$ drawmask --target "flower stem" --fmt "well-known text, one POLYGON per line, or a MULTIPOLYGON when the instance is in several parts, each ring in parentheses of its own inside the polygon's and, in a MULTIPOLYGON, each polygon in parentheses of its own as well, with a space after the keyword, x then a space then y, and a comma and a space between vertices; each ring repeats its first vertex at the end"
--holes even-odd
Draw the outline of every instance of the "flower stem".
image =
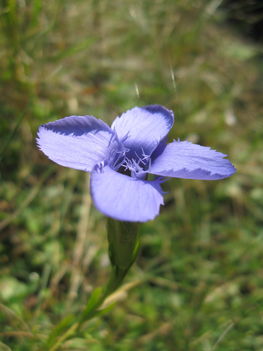
MULTIPOLYGON (((68 328, 61 336, 57 337, 50 335, 48 349, 50 351, 57 351, 64 342, 78 332, 83 323, 93 318, 98 314, 99 310, 106 298, 119 288, 136 258, 138 254, 140 244, 138 228, 138 223, 120 222, 112 219, 108 219, 108 226, 107 226, 109 246, 109 255, 112 268, 110 277, 108 282, 104 289, 100 288, 95 289, 89 299, 84 309, 75 323, 71 324, 71 318, 69 318, 68 328)), ((56 328, 54 329, 52 334, 56 335, 56 328)), ((57 330, 59 330, 60 325, 58 325, 57 330)))

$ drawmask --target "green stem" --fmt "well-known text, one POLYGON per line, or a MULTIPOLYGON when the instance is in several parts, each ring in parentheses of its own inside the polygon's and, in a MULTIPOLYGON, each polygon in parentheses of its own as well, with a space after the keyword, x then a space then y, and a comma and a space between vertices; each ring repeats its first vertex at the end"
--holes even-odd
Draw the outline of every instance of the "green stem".
POLYGON ((138 254, 140 244, 138 230, 138 225, 134 223, 121 222, 110 219, 108 219, 108 227, 109 255, 112 267, 111 275, 107 284, 104 289, 95 289, 76 323, 71 323, 71 317, 66 324, 72 324, 68 328, 62 335, 57 338, 54 337, 61 324, 60 323, 50 336, 48 343, 48 351, 55 351, 69 338, 78 332, 83 323, 91 319, 96 316, 100 308, 103 304, 106 298, 119 288, 119 287, 128 273, 138 254))
POLYGON ((92 307, 87 310, 85 308, 81 315, 78 324, 78 329, 80 328, 82 324, 88 320, 92 319, 97 313, 100 308, 103 304, 107 297, 111 295, 114 291, 116 291, 121 284, 128 272, 128 270, 124 271, 119 271, 121 270, 116 269, 116 267, 112 267, 112 270, 110 278, 106 286, 102 292, 100 296, 96 302, 92 307))
POLYGON ((83 323, 93 318, 97 313, 99 309, 102 305, 106 298, 118 289, 129 270, 124 271, 120 270, 115 267, 112 267, 112 273, 110 278, 101 296, 88 312, 87 312, 85 308, 80 317, 79 321, 70 326, 57 340, 49 349, 49 351, 54 351, 58 350, 62 343, 72 336, 79 330, 83 323))
POLYGON ((75 323, 60 337, 57 341, 49 350, 50 351, 54 351, 58 350, 58 349, 63 343, 66 340, 71 336, 74 335, 74 334, 78 327, 78 323, 75 323))

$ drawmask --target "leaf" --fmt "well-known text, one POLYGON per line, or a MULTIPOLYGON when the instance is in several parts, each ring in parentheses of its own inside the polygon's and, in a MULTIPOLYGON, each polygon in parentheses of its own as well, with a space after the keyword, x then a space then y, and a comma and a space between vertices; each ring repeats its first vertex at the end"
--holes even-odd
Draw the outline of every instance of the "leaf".
POLYGON ((59 322, 54 328, 51 332, 47 340, 46 344, 47 346, 51 346, 57 337, 64 333, 64 331, 68 329, 68 328, 74 321, 76 317, 73 315, 68 315, 59 322))
POLYGON ((83 312, 81 315, 80 320, 80 322, 82 322, 88 319, 96 314, 96 310, 102 302, 102 297, 103 289, 100 287, 99 287, 95 289, 94 290, 91 295, 83 312))

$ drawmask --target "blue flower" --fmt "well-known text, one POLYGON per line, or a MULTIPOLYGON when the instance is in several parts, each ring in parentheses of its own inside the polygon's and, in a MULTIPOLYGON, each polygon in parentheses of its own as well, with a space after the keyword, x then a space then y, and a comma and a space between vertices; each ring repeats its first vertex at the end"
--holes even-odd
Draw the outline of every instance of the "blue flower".
POLYGON ((161 185, 164 177, 172 177, 192 179, 215 180, 231 176, 236 170, 225 155, 209 148, 186 141, 174 141, 168 144, 166 142, 168 133, 173 125, 174 119, 173 112, 159 105, 152 105, 143 107, 136 107, 124 113, 115 119, 111 128, 101 120, 91 116, 70 116, 42 125, 38 132, 37 143, 42 152, 59 165, 85 171, 91 173, 91 195, 96 208, 107 216, 122 221, 143 222, 154 219, 159 213, 160 205, 164 205, 161 185), (152 180, 147 179, 149 174, 158 175, 152 180))

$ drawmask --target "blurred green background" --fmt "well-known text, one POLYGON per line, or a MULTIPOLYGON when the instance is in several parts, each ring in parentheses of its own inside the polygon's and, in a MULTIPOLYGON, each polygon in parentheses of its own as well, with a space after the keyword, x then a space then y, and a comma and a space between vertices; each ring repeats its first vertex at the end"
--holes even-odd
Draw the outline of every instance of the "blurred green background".
MULTIPOLYGON (((39 350, 38 337, 44 338, 61 318, 69 313, 79 313, 93 288, 105 283, 110 270, 104 217, 93 208, 89 195, 89 180, 85 173, 61 167, 49 161, 36 148, 35 137, 38 125, 72 114, 79 115, 90 114, 110 122, 123 111, 136 105, 160 104, 174 110, 176 121, 170 139, 179 138, 210 146, 228 155, 237 168, 237 174, 226 180, 211 182, 175 179, 166 184, 166 204, 157 220, 143 224, 141 253, 126 282, 130 283, 116 296, 117 304, 106 314, 89 322, 84 334, 66 342, 61 350, 120 351, 144 350, 149 351, 241 351, 263 350, 263 228, 262 224, 263 188, 262 162, 263 158, 262 98, 263 86, 262 43, 246 35, 241 28, 249 28, 257 18, 239 5, 239 23, 229 21, 235 12, 228 2, 213 0, 113 0, 53 0, 2 0, 0 7, 0 162, 0 350, 28 351, 39 350)), ((259 1, 248 1, 255 13, 263 12, 259 1)))

